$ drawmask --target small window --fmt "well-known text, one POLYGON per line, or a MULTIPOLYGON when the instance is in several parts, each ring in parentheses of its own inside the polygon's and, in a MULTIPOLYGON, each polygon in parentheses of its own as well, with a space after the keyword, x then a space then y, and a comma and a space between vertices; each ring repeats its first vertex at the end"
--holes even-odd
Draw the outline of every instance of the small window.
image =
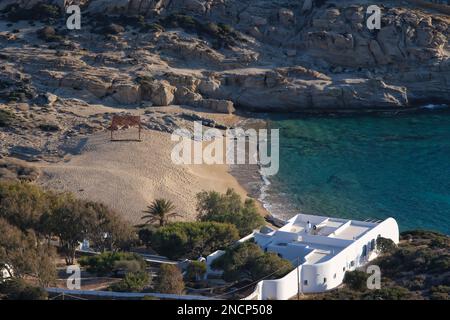
POLYGON ((327 278, 325 276, 323 279, 323 280, 324 285, 327 281, 327 278))
POLYGON ((351 261, 350 265, 352 266, 350 267, 354 267, 355 263, 354 261, 351 261))
POLYGON ((346 270, 346 267, 343 267, 343 272, 347 271, 346 270))
POLYGON ((337 276, 336 272, 333 277, 335 280, 337 276))
POLYGON ((308 280, 304 280, 304 285, 307 286, 308 284, 308 280))

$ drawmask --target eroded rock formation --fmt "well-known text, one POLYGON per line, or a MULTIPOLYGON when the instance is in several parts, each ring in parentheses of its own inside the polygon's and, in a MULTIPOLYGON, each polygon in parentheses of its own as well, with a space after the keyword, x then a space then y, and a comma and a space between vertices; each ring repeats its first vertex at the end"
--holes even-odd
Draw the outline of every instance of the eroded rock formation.
POLYGON ((366 26, 366 1, 302 0, 89 0, 28 0, 14 1, 4 0, 0 5, 6 19, 11 5, 30 9, 41 3, 53 4, 62 8, 70 4, 81 4, 83 11, 83 26, 81 31, 64 31, 64 18, 52 23, 56 31, 46 43, 32 31, 13 32, 14 25, 0 33, 2 79, 4 96, 19 86, 17 76, 27 78, 25 99, 33 99, 41 92, 55 92, 67 96, 80 97, 86 101, 131 106, 149 102, 156 106, 183 104, 225 112, 233 112, 235 108, 269 111, 339 110, 350 109, 355 110, 404 108, 423 102, 437 101, 446 103, 450 102, 450 73, 449 50, 450 20, 448 16, 395 1, 371 1, 382 8, 382 29, 371 31, 366 26), (107 26, 113 24, 120 26, 117 32, 108 32, 107 26))

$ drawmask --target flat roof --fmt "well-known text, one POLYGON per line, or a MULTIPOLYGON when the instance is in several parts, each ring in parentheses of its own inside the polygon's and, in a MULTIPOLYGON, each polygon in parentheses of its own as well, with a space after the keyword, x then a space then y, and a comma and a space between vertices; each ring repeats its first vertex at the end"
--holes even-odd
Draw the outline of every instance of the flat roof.
POLYGON ((283 249, 290 246, 289 255, 297 254, 296 258, 300 258, 303 264, 313 264, 325 261, 336 255, 378 224, 377 222, 370 222, 328 217, 299 214, 288 220, 284 226, 277 230, 267 233, 255 233, 255 240, 262 246, 275 251, 282 251, 283 249))
POLYGON ((343 230, 334 235, 331 235, 331 237, 336 238, 350 240, 355 240, 358 238, 366 232, 372 228, 368 226, 353 225, 355 224, 349 223, 351 224, 342 229, 343 230))

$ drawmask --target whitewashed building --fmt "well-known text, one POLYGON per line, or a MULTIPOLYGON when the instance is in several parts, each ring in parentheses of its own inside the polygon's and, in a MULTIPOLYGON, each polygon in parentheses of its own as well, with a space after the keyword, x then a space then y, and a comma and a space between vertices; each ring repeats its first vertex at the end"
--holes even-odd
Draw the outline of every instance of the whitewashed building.
POLYGON ((11 278, 11 277, 13 274, 12 268, 8 265, 7 264, 4 268, 0 268, 0 282, 1 282, 7 279, 11 278))
MULTIPOLYGON (((284 277, 280 279, 260 281, 254 293, 250 298, 255 299, 267 299, 286 300, 296 295, 298 291, 305 293, 323 292, 335 288, 341 284, 346 271, 351 271, 366 264, 377 256, 376 247, 376 241, 378 237, 391 239, 395 243, 399 243, 399 229, 396 221, 392 218, 377 222, 349 220, 310 215, 300 214, 288 220, 284 226, 277 230, 265 227, 260 231, 248 236, 246 240, 253 239, 265 252, 274 252, 293 263, 296 268, 284 277)), ((223 250, 212 254, 207 258, 208 272, 217 274, 217 270, 211 270, 211 263, 218 257, 223 254, 223 250)))

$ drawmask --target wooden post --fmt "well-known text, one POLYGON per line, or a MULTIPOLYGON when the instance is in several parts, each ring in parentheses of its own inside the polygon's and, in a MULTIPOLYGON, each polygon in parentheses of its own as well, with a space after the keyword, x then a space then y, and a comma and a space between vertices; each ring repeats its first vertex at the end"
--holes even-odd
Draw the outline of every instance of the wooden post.
POLYGON ((297 296, 297 300, 300 300, 300 280, 299 269, 300 261, 300 257, 297 257, 297 283, 298 287, 297 296))
POLYGON ((139 127, 138 125, 139 129, 139 141, 141 141, 141 119, 139 115, 139 127))

